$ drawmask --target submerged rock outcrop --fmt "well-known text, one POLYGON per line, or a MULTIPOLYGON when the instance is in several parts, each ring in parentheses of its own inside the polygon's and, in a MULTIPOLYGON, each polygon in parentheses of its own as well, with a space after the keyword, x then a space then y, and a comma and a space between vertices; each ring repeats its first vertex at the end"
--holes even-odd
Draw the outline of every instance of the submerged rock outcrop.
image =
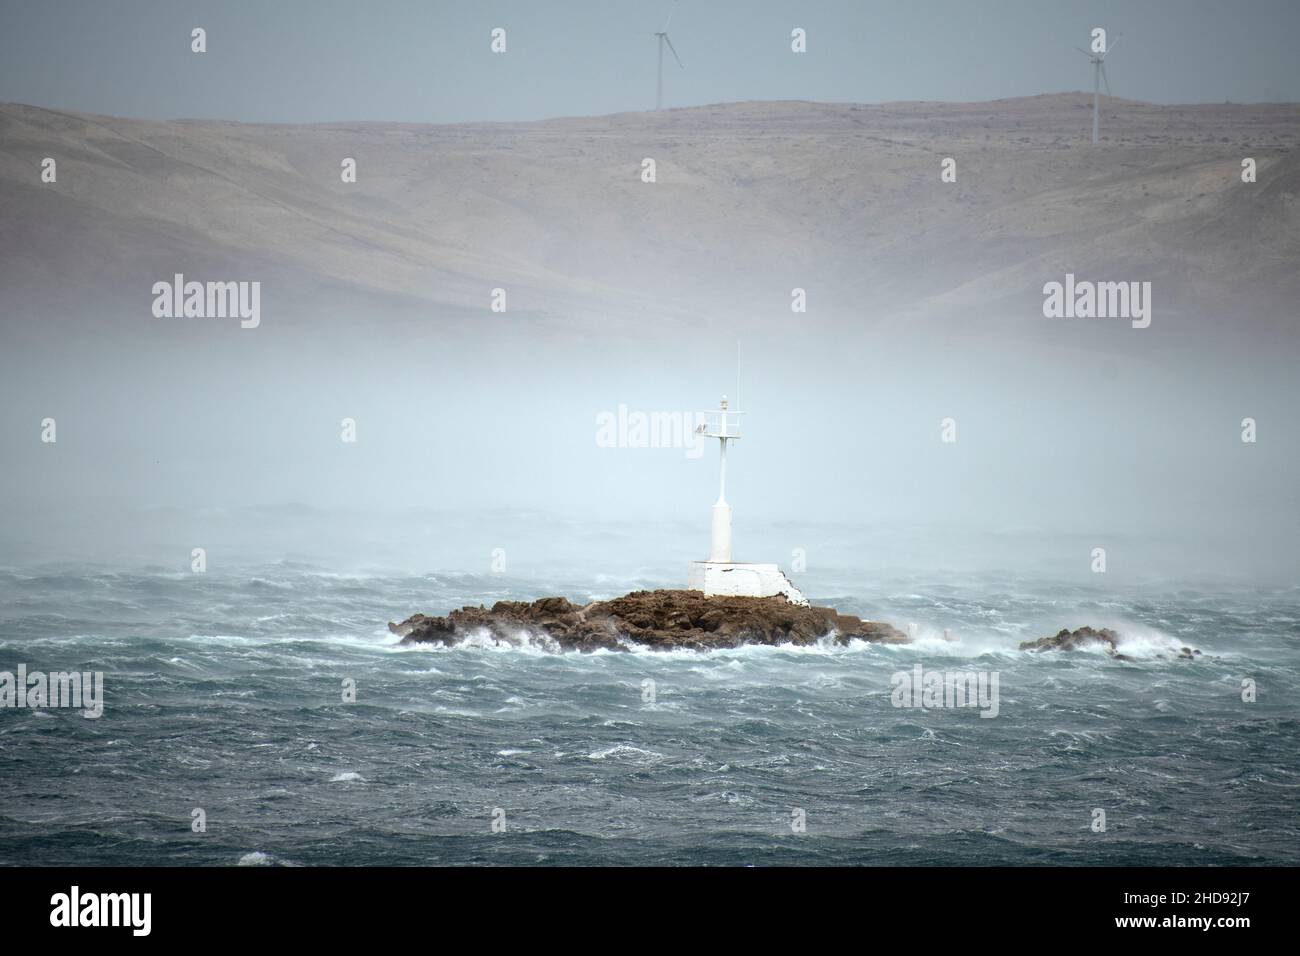
POLYGON ((660 649, 708 649, 736 647, 745 644, 812 644, 830 635, 840 645, 855 640, 882 643, 908 643, 909 637, 888 624, 868 621, 824 607, 796 606, 779 597, 749 597, 705 596, 701 591, 683 590, 637 591, 612 600, 575 605, 562 597, 550 597, 531 602, 499 601, 490 608, 467 606, 440 618, 417 614, 400 623, 389 623, 389 630, 402 637, 402 644, 429 643, 452 645, 483 631, 498 641, 515 644, 527 637, 549 641, 566 650, 626 649, 629 643, 660 649))
POLYGON ((1063 627, 1056 635, 1020 643, 1019 648, 1026 651, 1059 650, 1069 651, 1101 644, 1109 655, 1116 656, 1119 639, 1119 634, 1108 628, 1095 629, 1089 626, 1084 626, 1072 631, 1063 627))
MULTIPOLYGON (((1070 651, 1099 645, 1103 646, 1107 654, 1117 660, 1128 661, 1134 659, 1119 652, 1120 635, 1113 630, 1106 628, 1094 629, 1088 625, 1074 630, 1062 629, 1055 635, 1021 643, 1018 648, 1023 651, 1032 651, 1057 650, 1070 651)), ((1184 646, 1179 648, 1176 656, 1180 659, 1191 659, 1201 655, 1201 651, 1184 646)))

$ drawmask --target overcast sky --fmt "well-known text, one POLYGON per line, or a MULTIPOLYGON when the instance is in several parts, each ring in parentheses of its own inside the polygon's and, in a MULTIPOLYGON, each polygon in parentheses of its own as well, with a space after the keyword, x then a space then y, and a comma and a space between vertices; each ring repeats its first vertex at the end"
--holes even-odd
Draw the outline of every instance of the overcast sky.
MULTIPOLYGON (((252 122, 521 120, 646 109, 653 106, 657 31, 674 5, 666 0, 275 0, 113 0, 0 1, 0 101, 144 118, 216 118, 252 122), (490 31, 497 26, 507 30, 507 54, 489 52, 490 31), (206 28, 208 52, 190 52, 190 29, 206 28)), ((1107 68, 1114 95, 1155 102, 1300 101, 1300 4, 1292 0, 887 0, 680 0, 669 31, 686 67, 665 64, 665 105, 687 106, 728 101, 790 99, 869 102, 900 100, 972 101, 1085 89, 1092 81, 1088 63, 1072 46, 1085 46, 1094 25, 1124 36, 1107 68), (797 26, 807 31, 808 53, 790 53, 790 31, 797 26)))

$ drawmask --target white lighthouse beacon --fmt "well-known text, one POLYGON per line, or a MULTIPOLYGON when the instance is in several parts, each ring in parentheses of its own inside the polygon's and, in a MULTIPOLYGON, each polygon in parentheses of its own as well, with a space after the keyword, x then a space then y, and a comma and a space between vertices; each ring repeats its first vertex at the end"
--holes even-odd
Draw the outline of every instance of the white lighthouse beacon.
POLYGON ((720 474, 719 497, 712 509, 710 563, 731 563, 731 509, 725 500, 726 484, 726 464, 727 442, 740 439, 740 411, 729 411, 726 395, 721 397, 720 408, 705 424, 703 436, 718 439, 720 443, 720 474))
POLYGON ((742 563, 732 561, 731 538, 731 509, 726 500, 726 463, 728 444, 741 438, 740 416, 745 413, 730 409, 725 394, 718 410, 701 413, 705 421, 696 430, 703 437, 718 439, 720 444, 720 472, 719 495, 712 509, 709 560, 692 562, 688 580, 688 589, 701 591, 707 596, 719 595, 760 597, 783 596, 792 604, 805 606, 809 603, 776 564, 742 563))

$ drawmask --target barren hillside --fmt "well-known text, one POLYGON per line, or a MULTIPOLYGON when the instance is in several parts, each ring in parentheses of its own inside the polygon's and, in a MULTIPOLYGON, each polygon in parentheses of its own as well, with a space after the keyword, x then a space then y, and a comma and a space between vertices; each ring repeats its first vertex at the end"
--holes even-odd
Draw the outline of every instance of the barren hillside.
POLYGON ((296 283, 457 308, 485 308, 492 287, 507 288, 512 311, 580 324, 628 321, 650 309, 668 324, 742 315, 755 322, 787 315, 791 287, 806 287, 812 304, 847 317, 918 314, 974 306, 1023 308, 1047 280, 1064 274, 1154 281, 1166 305, 1228 308, 1246 301, 1284 308, 1300 291, 1300 105, 1161 106, 1106 99, 1101 148, 1089 144, 1091 96, 1072 94, 973 104, 905 103, 874 106, 793 102, 752 103, 518 124, 265 126, 203 121, 146 122, 11 105, 0 106, 0 280, 7 309, 119 293, 147 309, 149 284, 177 272, 201 279, 294 277, 296 283), (39 163, 48 155, 58 160, 58 183, 41 184, 39 163), (1239 163, 1248 155, 1258 162, 1258 183, 1242 184, 1239 163), (957 183, 940 182, 940 161, 949 155, 957 161, 957 183), (357 160, 358 183, 339 181, 344 157, 357 160), (640 181, 645 157, 657 163, 657 183, 640 181))

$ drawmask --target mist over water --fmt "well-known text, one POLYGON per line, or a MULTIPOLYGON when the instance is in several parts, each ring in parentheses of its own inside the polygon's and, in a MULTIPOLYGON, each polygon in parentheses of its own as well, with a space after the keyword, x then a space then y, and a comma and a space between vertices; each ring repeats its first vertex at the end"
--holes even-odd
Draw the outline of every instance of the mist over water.
POLYGON ((1297 575, 1297 443, 1285 426, 1295 394, 1290 351, 1219 339, 1213 357, 1180 349, 1173 332, 1091 327, 1078 349, 1006 336, 955 350, 924 334, 791 329, 791 337, 715 330, 660 344, 610 332, 602 345, 484 317, 469 329, 416 328, 407 336, 327 320, 318 334, 263 328, 204 339, 204 327, 123 326, 125 342, 85 335, 45 349, 4 353, 6 431, 33 448, 10 456, 0 482, 7 504, 0 558, 152 562, 185 567, 192 547, 207 547, 214 563, 295 557, 351 569, 378 561, 408 571, 481 569, 498 546, 527 568, 556 561, 530 539, 597 567, 680 566, 704 553, 708 508, 716 494, 716 449, 599 447, 597 420, 603 412, 688 413, 716 406, 720 394, 735 392, 735 342, 741 339, 745 436, 733 450, 729 488, 741 557, 786 562, 795 546, 807 550, 810 567, 1035 570, 1047 563, 1066 577, 1087 573, 1091 549, 1107 547, 1111 578, 1191 576, 1287 582, 1297 575), (614 545, 555 532, 567 522, 610 525, 626 536, 614 545), (1138 357, 1123 350, 1149 335, 1166 335, 1175 345, 1138 357), (47 414, 59 422, 58 444, 39 445, 39 423, 47 414), (1242 417, 1258 421, 1259 442, 1240 441, 1242 417), (340 441, 343 418, 356 421, 356 444, 340 441), (940 442, 941 420, 955 419, 956 442, 940 442), (151 336, 199 335, 184 349, 151 336))

